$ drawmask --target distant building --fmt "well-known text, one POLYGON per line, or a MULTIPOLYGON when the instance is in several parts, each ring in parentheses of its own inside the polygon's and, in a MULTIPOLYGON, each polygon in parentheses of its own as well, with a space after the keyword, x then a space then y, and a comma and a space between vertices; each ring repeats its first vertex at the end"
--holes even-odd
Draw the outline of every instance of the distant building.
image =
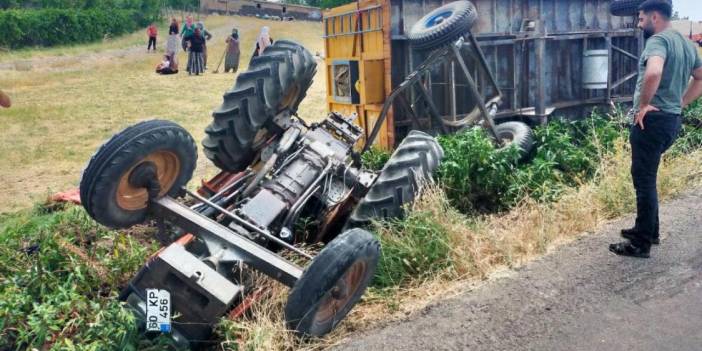
POLYGON ((689 37, 692 33, 692 40, 699 43, 702 39, 702 21, 679 20, 671 21, 673 28, 682 34, 686 37, 689 37))
POLYGON ((214 12, 221 14, 236 14, 246 16, 268 17, 284 19, 289 19, 313 21, 321 21, 322 16, 319 8, 307 6, 264 1, 248 0, 201 0, 200 11, 209 13, 214 12))

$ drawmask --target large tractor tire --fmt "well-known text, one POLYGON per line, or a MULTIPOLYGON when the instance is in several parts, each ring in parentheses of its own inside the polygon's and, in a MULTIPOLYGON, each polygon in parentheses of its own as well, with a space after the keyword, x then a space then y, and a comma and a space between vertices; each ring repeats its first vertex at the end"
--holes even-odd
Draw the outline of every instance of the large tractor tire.
POLYGON ((173 122, 161 120, 149 120, 131 126, 116 134, 98 149, 92 157, 83 173, 80 183, 80 194, 81 202, 88 214, 99 223, 112 228, 126 228, 144 221, 148 213, 148 205, 150 198, 156 198, 167 195, 176 197, 182 188, 191 178, 196 165, 197 152, 194 140, 185 129, 173 122), (146 185, 152 179, 158 181, 158 194, 149 194, 146 185))
POLYGON ((499 124, 495 126, 497 135, 503 145, 500 149, 505 149, 513 145, 518 148, 520 157, 518 162, 526 162, 532 153, 534 146, 534 137, 533 130, 525 123, 516 121, 512 121, 499 124))
POLYGON ((329 243, 315 258, 290 291, 285 309, 285 318, 289 329, 305 336, 322 336, 334 329, 359 300, 372 279, 377 266, 380 254, 380 246, 377 240, 368 232, 359 228, 353 228, 343 233, 329 243))
POLYGON ((376 181, 365 196, 358 204, 352 213, 346 225, 347 228, 368 225, 372 219, 391 218, 397 218, 403 216, 403 206, 413 201, 418 192, 425 183, 432 180, 432 175, 439 166, 444 154, 443 150, 434 137, 422 132, 413 130, 405 138, 396 149, 381 171, 376 181))
POLYGON ((464 0, 449 3, 434 10, 425 15, 413 25, 408 34, 408 38, 412 46, 419 50, 428 50, 436 48, 452 43, 465 34, 469 32, 477 17, 477 11, 474 5, 470 1, 464 0))
POLYGON ((247 71, 238 75, 234 87, 224 94, 222 105, 213 112, 214 121, 205 129, 206 135, 202 143, 205 155, 219 168, 226 171, 235 172, 243 170, 247 167, 256 155, 256 146, 270 137, 271 133, 264 126, 277 115, 285 110, 295 114, 309 87, 316 72, 316 63, 313 57, 303 46, 290 41, 280 40, 264 50, 263 54, 252 59, 247 71))

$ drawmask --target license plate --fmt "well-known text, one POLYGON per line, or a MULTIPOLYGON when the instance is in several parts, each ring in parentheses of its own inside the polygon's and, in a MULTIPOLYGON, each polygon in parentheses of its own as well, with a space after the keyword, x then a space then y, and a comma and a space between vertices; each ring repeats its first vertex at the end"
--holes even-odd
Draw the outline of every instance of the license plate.
POLYGON ((146 289, 147 302, 146 317, 146 331, 157 331, 170 334, 171 328, 170 312, 171 308, 170 294, 167 290, 152 289, 146 289))

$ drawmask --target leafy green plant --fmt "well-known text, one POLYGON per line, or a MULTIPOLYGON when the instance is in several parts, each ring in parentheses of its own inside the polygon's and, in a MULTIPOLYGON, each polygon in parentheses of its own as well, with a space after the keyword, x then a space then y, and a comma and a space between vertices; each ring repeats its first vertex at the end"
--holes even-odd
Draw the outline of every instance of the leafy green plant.
POLYGON ((389 159, 392 153, 374 146, 366 152, 361 156, 362 166, 367 169, 374 170, 381 170, 382 168, 389 159))
POLYGON ((129 236, 108 230, 95 224, 80 207, 72 206, 66 209, 50 213, 43 210, 0 217, 0 317, 0 344, 13 349, 33 349, 129 350, 146 349, 159 342, 142 339, 132 314, 117 300, 117 294, 131 276, 157 246, 152 242, 140 242, 129 236))
POLYGON ((617 122, 595 113, 589 118, 577 121, 555 120, 544 126, 535 129, 535 155, 529 163, 517 164, 518 152, 514 147, 498 151, 483 129, 474 129, 458 134, 443 136, 439 140, 445 152, 445 158, 439 171, 439 178, 452 204, 465 213, 476 212, 480 213, 500 211, 510 208, 527 196, 540 201, 553 201, 568 187, 574 187, 586 180, 592 178, 602 157, 612 151, 616 140, 626 136, 626 130, 617 122))
POLYGON ((682 128, 677 140, 671 147, 671 154, 676 155, 688 153, 698 149, 702 148, 702 99, 698 99, 687 107, 683 113, 682 120, 682 128))
POLYGON ((129 7, 99 7, 83 9, 75 8, 12 9, 6 10, 0 10, 0 23, 4 24, 3 34, 0 38, 0 47, 17 48, 31 46, 53 46, 94 41, 102 39, 106 35, 115 36, 131 32, 151 22, 160 18, 159 7, 145 2, 129 7))

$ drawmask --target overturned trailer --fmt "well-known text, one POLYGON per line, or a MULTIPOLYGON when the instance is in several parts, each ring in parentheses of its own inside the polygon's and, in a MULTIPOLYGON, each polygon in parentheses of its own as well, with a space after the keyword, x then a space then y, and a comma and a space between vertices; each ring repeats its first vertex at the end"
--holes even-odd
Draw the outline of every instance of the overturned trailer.
MULTIPOLYGON (((474 41, 466 39, 462 53, 485 101, 500 99, 495 121, 522 120, 532 124, 545 123, 552 115, 582 117, 594 106, 631 101, 634 89, 638 57, 643 47, 643 41, 633 16, 612 16, 609 11, 610 0, 472 0, 478 14, 471 31, 484 55, 473 55, 474 50, 467 50, 474 41)), ((326 60, 329 93, 327 101, 329 110, 355 112, 362 117, 358 120, 368 132, 379 116, 384 100, 429 54, 413 48, 408 39, 409 30, 423 15, 451 1, 413 0, 366 0, 338 7, 324 13, 324 32, 327 55, 326 60), (350 94, 338 94, 345 85, 352 88, 350 94), (344 65, 348 65, 350 74, 340 74, 344 65)), ((442 118, 452 122, 476 112, 476 100, 470 97, 468 84, 454 59, 433 67, 423 80, 442 118)), ((406 106, 393 101, 393 109, 385 120, 378 142, 381 147, 392 148, 413 127, 406 106)))

